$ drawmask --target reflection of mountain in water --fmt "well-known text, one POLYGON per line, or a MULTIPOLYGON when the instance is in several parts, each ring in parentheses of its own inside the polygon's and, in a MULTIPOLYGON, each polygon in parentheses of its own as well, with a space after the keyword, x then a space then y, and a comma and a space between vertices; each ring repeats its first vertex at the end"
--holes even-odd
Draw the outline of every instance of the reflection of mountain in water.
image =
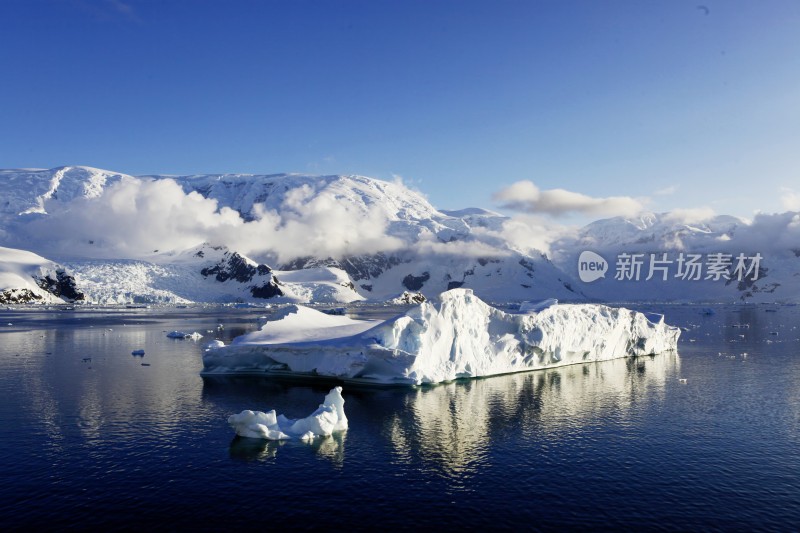
POLYGON ((551 439, 576 427, 610 415, 624 419, 633 415, 637 403, 663 400, 666 379, 675 379, 679 373, 679 359, 676 353, 661 355, 622 359, 453 383, 415 391, 406 396, 404 409, 395 413, 386 423, 386 432, 393 443, 397 461, 411 463, 413 453, 419 453, 422 458, 449 474, 461 478, 487 461, 490 442, 514 435, 549 434, 551 439))

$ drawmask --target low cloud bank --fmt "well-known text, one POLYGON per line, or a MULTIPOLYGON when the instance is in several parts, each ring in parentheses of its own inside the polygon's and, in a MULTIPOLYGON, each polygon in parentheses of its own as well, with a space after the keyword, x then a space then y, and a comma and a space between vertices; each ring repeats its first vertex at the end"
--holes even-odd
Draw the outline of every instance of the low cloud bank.
POLYGON ((317 192, 307 185, 289 191, 280 211, 266 210, 259 206, 255 209, 255 220, 245 222, 236 210, 225 207, 219 208, 216 200, 206 198, 195 192, 185 193, 179 184, 170 179, 149 180, 130 178, 109 186, 100 197, 78 199, 68 204, 53 202, 45 206, 50 215, 25 225, 20 229, 20 241, 45 253, 102 258, 139 258, 148 256, 155 252, 180 251, 205 243, 222 244, 248 255, 265 257, 277 262, 286 261, 299 256, 338 257, 381 250, 390 251, 404 245, 400 240, 384 234, 389 220, 376 208, 364 212, 338 200, 326 191, 317 192))

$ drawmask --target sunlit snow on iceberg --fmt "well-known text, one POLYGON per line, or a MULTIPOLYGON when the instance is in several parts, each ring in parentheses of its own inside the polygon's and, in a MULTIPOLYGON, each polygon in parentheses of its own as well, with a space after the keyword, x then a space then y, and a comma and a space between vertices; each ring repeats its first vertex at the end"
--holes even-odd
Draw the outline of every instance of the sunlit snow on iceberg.
POLYGON ((438 303, 425 302, 387 321, 360 321, 341 316, 332 316, 301 306, 291 306, 268 322, 259 331, 236 338, 230 346, 212 347, 205 352, 203 374, 296 374, 382 384, 423 384, 508 373, 623 357, 654 354, 676 349, 680 329, 665 324, 663 317, 595 304, 551 304, 536 312, 510 314, 487 305, 467 289, 455 289, 441 294, 438 303))
POLYGON ((297 439, 308 440, 318 437, 330 435, 334 432, 345 431, 348 427, 348 421, 344 411, 344 400, 341 394, 343 387, 335 387, 326 395, 324 400, 317 410, 307 417, 295 420, 289 419, 282 415, 276 415, 275 409, 267 412, 245 410, 228 418, 229 423, 239 437, 243 437, 273 440, 297 439))

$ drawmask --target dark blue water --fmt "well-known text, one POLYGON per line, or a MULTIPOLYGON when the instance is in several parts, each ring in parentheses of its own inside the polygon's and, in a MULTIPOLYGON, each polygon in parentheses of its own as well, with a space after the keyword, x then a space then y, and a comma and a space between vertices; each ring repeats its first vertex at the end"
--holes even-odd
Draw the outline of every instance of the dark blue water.
POLYGON ((0 324, 0 529, 199 529, 346 528, 350 529, 455 527, 474 529, 797 530, 800 520, 800 307, 717 307, 714 316, 702 316, 698 307, 660 307, 671 323, 689 328, 681 337, 679 353, 453 383, 424 389, 379 389, 344 387, 345 407, 351 426, 346 433, 309 444, 298 442, 271 443, 234 438, 226 417, 243 409, 276 410, 290 417, 304 417, 314 410, 332 385, 250 378, 201 379, 201 348, 212 338, 227 339, 257 327, 258 312, 243 310, 2 311, 0 324), (165 338, 174 329, 205 334, 200 342, 165 338), (144 348, 144 358, 130 355, 144 348))

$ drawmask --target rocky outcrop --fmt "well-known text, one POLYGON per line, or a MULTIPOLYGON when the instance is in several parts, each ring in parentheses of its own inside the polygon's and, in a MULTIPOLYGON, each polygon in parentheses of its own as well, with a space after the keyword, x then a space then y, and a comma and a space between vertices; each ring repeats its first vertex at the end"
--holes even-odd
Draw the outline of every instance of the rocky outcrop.
POLYGON ((0 292, 0 304, 13 304, 36 303, 42 302, 43 297, 30 289, 7 289, 0 292))
POLYGON ((49 273, 36 279, 37 285, 44 290, 56 296, 69 301, 83 301, 86 297, 78 288, 75 280, 72 276, 62 269, 58 269, 53 273, 49 273))
POLYGON ((272 271, 267 265, 258 264, 235 252, 225 252, 222 259, 212 266, 203 268, 200 273, 205 277, 213 276, 220 283, 231 281, 249 285, 250 292, 254 298, 267 299, 283 295, 277 278, 273 276, 272 271))

